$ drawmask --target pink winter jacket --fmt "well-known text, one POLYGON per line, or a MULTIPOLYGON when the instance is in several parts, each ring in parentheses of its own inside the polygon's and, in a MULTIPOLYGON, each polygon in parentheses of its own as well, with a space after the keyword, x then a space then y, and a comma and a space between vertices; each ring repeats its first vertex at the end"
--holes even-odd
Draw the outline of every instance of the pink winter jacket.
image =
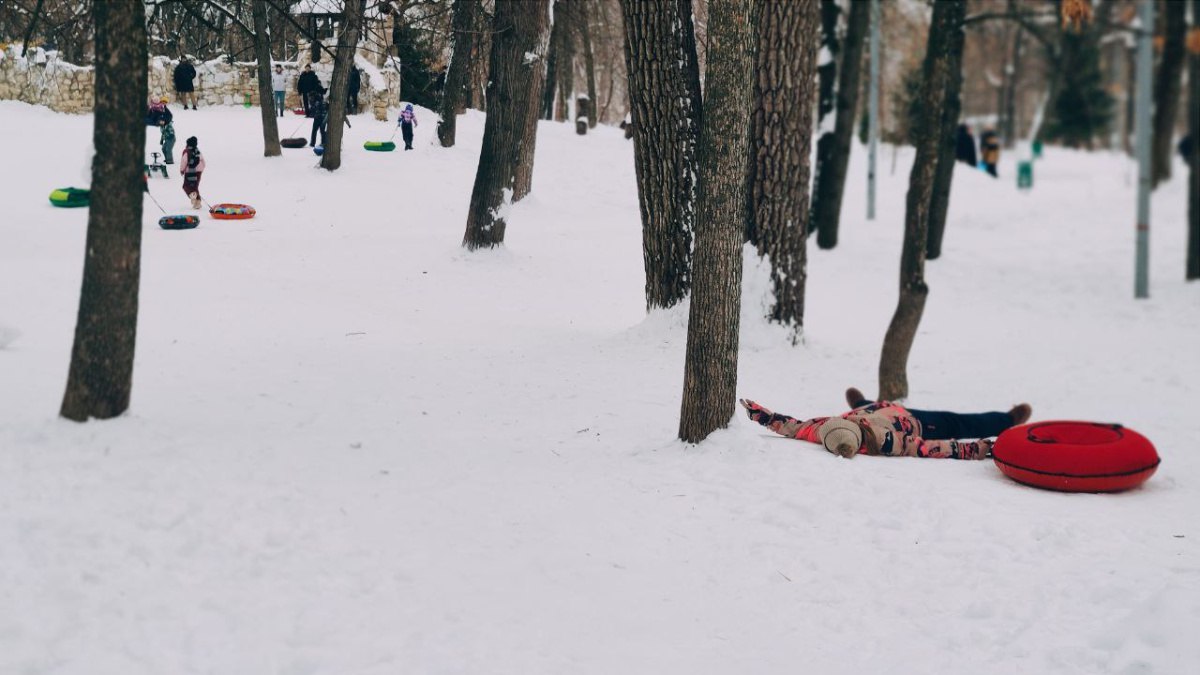
MULTIPOLYGON (((839 417, 858 424, 864 430, 864 439, 858 454, 965 459, 986 459, 991 451, 992 441, 927 440, 922 438, 920 422, 899 404, 886 401, 880 401, 845 413, 839 417)), ((746 399, 743 403, 751 419, 783 436, 821 444, 817 429, 830 417, 822 417, 802 420, 773 412, 746 399)))

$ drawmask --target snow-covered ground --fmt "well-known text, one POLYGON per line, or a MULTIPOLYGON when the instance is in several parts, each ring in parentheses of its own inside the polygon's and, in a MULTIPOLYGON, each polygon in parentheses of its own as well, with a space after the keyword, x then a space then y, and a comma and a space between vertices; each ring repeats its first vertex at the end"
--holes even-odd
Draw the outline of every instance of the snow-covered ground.
MULTIPOLYGON (((1049 150, 1030 193, 1017 192, 1011 155, 1001 164, 1002 180, 959 166, 943 258, 927 265, 931 294, 909 366, 913 406, 981 411, 1031 401, 1036 419, 1075 418, 1122 422, 1155 441, 1164 463, 1144 488, 1118 495, 1056 494, 1011 483, 991 462, 835 457, 812 445, 773 436, 742 417, 698 447, 677 442, 687 309, 644 315, 642 257, 631 145, 613 128, 578 138, 569 124, 541 124, 533 195, 512 211, 504 249, 469 253, 460 248, 484 118, 471 112, 459 123, 459 147, 444 151, 432 140, 435 118, 422 110, 415 152, 364 153, 361 141, 387 139, 394 127, 356 116, 341 171, 325 173, 307 149, 263 159, 257 109, 175 110, 179 141, 196 134, 209 164, 201 189, 208 202, 249 202, 259 210, 254 221, 204 221, 196 231, 160 231, 156 205, 146 200, 140 316, 132 409, 118 420, 77 424, 56 418, 67 371, 81 276, 87 212, 50 207, 51 188, 85 185, 91 118, 0 102, 0 144, 6 155, 0 226, 0 673, 104 675, 223 674, 996 673, 1192 673, 1200 659, 1200 463, 1194 402, 1200 394, 1200 284, 1184 284, 1185 177, 1178 176, 1154 195, 1151 300, 1133 300, 1135 173, 1123 156, 1049 150)), ((753 257, 747 269, 739 392, 779 411, 805 416, 841 411, 847 385, 874 392, 879 348, 895 302, 909 152, 882 152, 879 220, 864 220, 865 154, 856 148, 838 249, 810 251, 806 343, 793 349, 782 331, 757 318, 769 285, 753 257)), ((153 194, 168 211, 186 210, 176 176, 152 181, 153 194)))

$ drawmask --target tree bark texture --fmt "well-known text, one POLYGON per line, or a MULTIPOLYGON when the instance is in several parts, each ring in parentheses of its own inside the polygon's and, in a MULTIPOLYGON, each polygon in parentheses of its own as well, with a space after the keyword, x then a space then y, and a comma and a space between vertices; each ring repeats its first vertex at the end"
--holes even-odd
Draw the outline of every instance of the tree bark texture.
POLYGON ((948 76, 940 126, 937 131, 940 143, 937 161, 937 167, 929 212, 928 236, 926 242, 926 257, 931 260, 940 257, 945 230, 956 158, 955 153, 958 121, 961 112, 962 66, 965 36, 963 30, 959 29, 952 34, 948 58, 948 76))
POLYGON ((642 223, 647 309, 672 307, 684 299, 691 288, 691 246, 696 217, 696 156, 701 120, 701 91, 690 0, 622 0, 625 48, 637 182, 642 223))
POLYGON ((130 402, 137 322, 143 204, 143 171, 146 129, 144 119, 148 88, 147 41, 144 9, 141 0, 111 0, 95 4, 95 106, 91 195, 82 286, 67 385, 59 414, 74 421, 118 416, 126 410, 130 402))
POLYGON ((858 104, 865 38, 869 27, 870 2, 851 2, 841 60, 836 94, 837 112, 834 133, 821 135, 818 145, 817 170, 813 191, 813 210, 811 226, 817 233, 817 245, 823 249, 834 248, 837 243, 839 220, 858 104))
POLYGON ((598 97, 597 99, 594 53, 590 26, 594 11, 594 6, 591 0, 585 0, 576 9, 576 16, 581 35, 587 91, 588 103, 586 112, 589 128, 595 128, 598 122, 597 113, 598 97))
POLYGON ((885 336, 879 370, 879 398, 887 400, 901 399, 908 395, 907 362, 929 291, 924 278, 925 246, 928 235, 928 213, 934 186, 941 140, 939 133, 943 120, 943 109, 953 78, 957 76, 954 66, 955 43, 961 40, 966 0, 942 0, 934 5, 924 66, 920 100, 921 114, 917 121, 917 147, 906 200, 905 232, 901 262, 899 299, 896 311, 885 336))
POLYGON ((491 18, 484 9, 482 4, 478 4, 474 17, 474 26, 472 36, 470 57, 468 71, 467 94, 465 102, 466 107, 482 111, 487 110, 486 92, 490 67, 491 39, 491 18))
POLYGON ((346 117, 346 108, 349 85, 349 72, 354 62, 354 56, 360 35, 366 0, 346 0, 335 55, 333 72, 329 92, 328 132, 327 141, 321 160, 321 167, 332 172, 340 167, 343 132, 343 127, 346 117))
POLYGON ((437 133, 441 147, 453 147, 456 139, 456 117, 465 111, 465 104, 472 34, 475 19, 474 14, 478 8, 478 0, 455 0, 453 7, 451 51, 440 108, 440 118, 437 128, 437 133))
POLYGON ((1153 122, 1153 150, 1152 154, 1153 180, 1154 187, 1171 177, 1171 167, 1174 148, 1173 137, 1182 91, 1182 79, 1186 54, 1185 40, 1187 31, 1186 3, 1179 1, 1165 2, 1165 40, 1154 87, 1155 100, 1153 122))
POLYGON ((267 0, 254 0, 252 7, 254 32, 253 41, 257 64, 257 73, 264 146, 264 156, 269 157, 281 156, 281 151, 277 121, 277 113, 271 79, 272 66, 271 62, 270 39, 267 16, 267 0))
POLYGON ((743 245, 747 216, 746 187, 750 132, 750 112, 753 94, 755 36, 753 16, 753 0, 710 0, 705 106, 699 149, 699 216, 696 231, 695 272, 689 317, 684 386, 679 435, 685 442, 695 443, 704 440, 711 432, 727 426, 735 409, 743 245))
POLYGON ((806 275, 806 240, 811 140, 818 37, 819 9, 815 3, 760 3, 755 22, 757 50, 751 118, 748 239, 770 262, 774 301, 768 318, 789 327, 795 345, 802 332, 806 275))
POLYGON ((1192 141, 1192 151, 1189 164, 1189 183, 1188 232, 1186 262, 1186 277, 1188 281, 1200 279, 1200 0, 1191 0, 1192 15, 1191 38, 1188 59, 1188 131, 1192 141))
POLYGON ((555 25, 561 29, 557 31, 558 47, 554 50, 557 54, 556 70, 557 96, 554 111, 554 121, 569 121, 569 104, 574 94, 574 63, 575 57, 574 28, 576 3, 569 3, 556 0, 555 7, 555 25))
POLYGON ((1013 39, 1012 51, 1004 79, 1004 108, 1001 126, 1001 132, 1005 149, 1011 149, 1015 146, 1017 139, 1017 124, 1016 120, 1017 96, 1022 70, 1023 39, 1024 29, 1018 24, 1015 28, 1015 35, 1013 39))
POLYGON ((566 23, 562 19, 563 0, 554 0, 554 21, 550 34, 546 64, 545 84, 543 89, 539 119, 553 120, 555 113, 555 99, 559 84, 558 78, 560 70, 558 64, 562 42, 562 34, 567 28, 566 23))
POLYGON ((490 80, 487 93, 488 111, 477 172, 472 193, 463 245, 471 250, 502 245, 506 226, 504 207, 519 200, 530 192, 538 115, 546 71, 545 62, 550 30, 549 4, 544 2, 525 2, 521 0, 497 0, 493 26, 490 80))

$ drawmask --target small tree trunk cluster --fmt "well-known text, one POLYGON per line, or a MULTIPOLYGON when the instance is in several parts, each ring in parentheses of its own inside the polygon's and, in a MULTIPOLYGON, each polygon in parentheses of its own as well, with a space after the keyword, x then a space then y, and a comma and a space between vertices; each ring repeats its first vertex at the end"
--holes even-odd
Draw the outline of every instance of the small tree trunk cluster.
POLYGON ((961 53, 962 29, 967 0, 942 0, 934 5, 924 66, 916 134, 916 155, 911 173, 906 202, 905 231, 901 262, 899 303, 885 336, 879 369, 879 397, 891 401, 908 395, 907 362, 928 294, 924 273, 929 210, 937 172, 943 122, 943 110, 953 85, 952 80, 961 77, 961 68, 955 73, 955 51, 961 53))
POLYGON ((870 2, 851 2, 836 93, 837 113, 833 134, 823 134, 818 143, 817 173, 813 191, 813 210, 811 226, 816 232, 818 246, 824 250, 836 247, 841 207, 858 103, 865 40, 869 26, 870 2))
POLYGON ((148 90, 147 35, 142 0, 108 0, 94 5, 95 37, 95 106, 91 195, 82 285, 67 385, 59 414, 74 421, 120 416, 130 403, 137 323, 143 205, 143 171, 146 129, 144 118, 148 90))
POLYGON ((454 0, 451 29, 453 33, 450 57, 446 75, 441 104, 439 108, 440 118, 437 127, 437 133, 441 147, 451 147, 455 144, 457 115, 465 111, 470 60, 472 33, 479 0, 454 0))
POLYGON ((1166 35, 1155 83, 1155 100, 1153 120, 1153 141, 1152 162, 1154 187, 1170 178, 1174 146, 1173 139, 1179 104, 1182 92, 1182 78, 1186 53, 1185 41, 1187 32, 1186 3, 1181 1, 1164 2, 1166 35))
POLYGON ((525 2, 521 0, 497 0, 494 15, 490 76, 488 91, 488 111, 477 172, 472 193, 463 245, 470 250, 503 244, 506 225, 504 206, 518 201, 530 192, 539 108, 546 72, 545 62, 550 29, 549 4, 544 2, 525 2))

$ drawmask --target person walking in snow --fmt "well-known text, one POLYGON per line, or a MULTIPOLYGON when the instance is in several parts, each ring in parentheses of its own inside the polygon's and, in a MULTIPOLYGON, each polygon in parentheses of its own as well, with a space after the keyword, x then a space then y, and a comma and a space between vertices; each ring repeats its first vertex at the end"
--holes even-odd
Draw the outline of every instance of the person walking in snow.
POLYGON ((176 139, 173 123, 170 118, 164 118, 159 120, 160 138, 160 144, 163 150, 164 158, 164 163, 169 165, 174 164, 173 155, 173 150, 176 139))
POLYGON ((866 400, 861 391, 852 387, 846 391, 846 401, 853 410, 836 417, 820 417, 802 420, 773 412, 746 398, 739 401, 753 421, 783 436, 821 444, 830 452, 850 459, 858 454, 963 459, 985 459, 990 455, 993 442, 988 439, 1013 426, 1024 424, 1031 416, 1031 406, 1024 402, 1006 412, 962 413, 916 410, 892 402, 866 400), (959 439, 980 439, 971 442, 959 439))
POLYGON ((183 104, 183 109, 187 109, 188 100, 190 96, 193 111, 196 109, 196 100, 194 82, 196 76, 196 72, 195 68, 186 57, 182 57, 173 72, 173 81, 178 100, 183 104))
POLYGON ((324 100, 322 91, 318 90, 312 94, 312 101, 309 109, 313 120, 310 141, 310 146, 317 147, 316 139, 319 131, 321 140, 320 146, 324 146, 326 142, 327 127, 328 105, 324 100))
POLYGON ((349 114, 358 114, 359 102, 358 98, 361 87, 361 71, 352 65, 349 76, 347 104, 347 110, 349 114))
POLYGON ((205 169, 205 161, 198 147, 198 139, 193 135, 186 140, 186 147, 181 156, 182 173, 184 178, 183 190, 188 196, 194 209, 199 209, 202 201, 199 191, 199 185, 202 173, 205 169))
POLYGON ((412 104, 407 104, 401 114, 398 121, 405 144, 405 151, 413 149, 413 129, 418 124, 412 104))
POLYGON ((287 79, 287 75, 284 73, 282 65, 276 64, 273 72, 271 76, 271 83, 274 96, 275 105, 279 116, 283 118, 285 107, 285 98, 287 79))
POLYGON ((313 117, 312 110, 312 99, 321 89, 321 85, 317 75, 312 71, 311 64, 306 64, 303 71, 297 81, 297 90, 302 100, 302 103, 307 117, 313 117))
POLYGON ((994 177, 998 177, 998 164, 1001 146, 998 134, 993 129, 986 129, 980 137, 980 146, 981 160, 986 171, 994 177))

